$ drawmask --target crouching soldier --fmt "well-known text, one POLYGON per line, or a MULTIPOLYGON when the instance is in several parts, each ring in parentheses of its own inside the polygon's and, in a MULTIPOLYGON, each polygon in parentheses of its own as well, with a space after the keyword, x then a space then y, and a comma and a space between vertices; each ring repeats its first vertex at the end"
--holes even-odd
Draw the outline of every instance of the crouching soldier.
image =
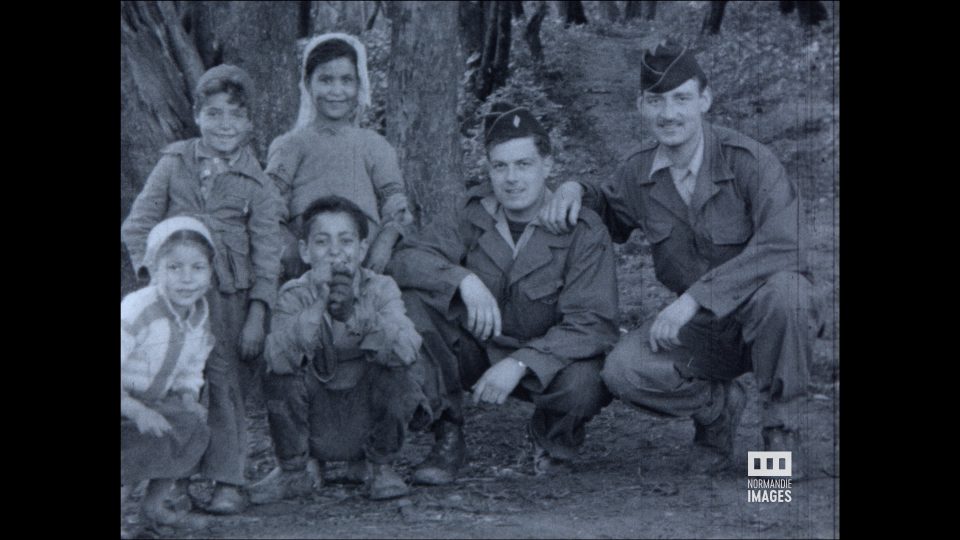
POLYGON ((407 425, 419 410, 430 422, 426 399, 410 367, 415 360, 422 341, 405 312, 399 289, 392 279, 359 267, 368 249, 367 219, 358 207, 340 196, 317 199, 305 212, 299 248, 302 259, 311 270, 282 286, 264 351, 268 369, 264 381, 269 423, 279 466, 262 480, 248 488, 252 503, 262 503, 308 494, 316 482, 306 466, 311 457, 323 461, 351 461, 351 471, 363 471, 370 499, 387 499, 407 494, 409 488, 390 466, 404 441, 407 425))
POLYGON ((439 418, 433 427, 437 442, 425 461, 414 470, 414 483, 445 484, 453 481, 464 461, 462 392, 472 389, 474 402, 501 404, 510 396, 534 402, 535 410, 527 430, 534 446, 534 474, 563 472, 585 438, 585 424, 613 399, 599 378, 603 357, 617 340, 617 289, 611 240, 598 215, 586 210, 570 233, 551 234, 534 220, 549 193, 545 183, 552 165, 549 135, 528 110, 498 103, 496 114, 487 120, 485 141, 490 181, 471 190, 451 222, 439 222, 401 243, 387 269, 401 287, 408 312, 424 340, 422 359, 432 377, 426 387, 439 418))

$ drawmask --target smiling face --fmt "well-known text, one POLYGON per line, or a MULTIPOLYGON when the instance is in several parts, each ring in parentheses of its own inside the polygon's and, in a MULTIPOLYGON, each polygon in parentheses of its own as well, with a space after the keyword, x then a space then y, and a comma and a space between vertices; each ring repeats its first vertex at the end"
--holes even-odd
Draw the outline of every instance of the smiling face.
POLYGON ((702 124, 702 115, 709 110, 712 100, 709 88, 701 90, 698 81, 692 78, 674 89, 664 93, 643 92, 638 99, 638 106, 644 127, 652 132, 655 138, 662 144, 670 148, 678 148, 697 143, 702 124))
POLYGON ((190 242, 178 242, 160 255, 155 271, 157 282, 172 305, 183 315, 207 292, 212 280, 212 267, 207 253, 194 243, 190 242))
POLYGON ((338 121, 348 118, 356 108, 359 86, 356 67, 350 59, 345 57, 339 57, 317 66, 311 74, 309 80, 309 87, 310 93, 317 107, 318 117, 331 121, 338 121))
POLYGON ((515 221, 525 222, 530 221, 537 215, 543 202, 546 190, 545 183, 553 164, 552 157, 541 155, 536 146, 534 138, 530 137, 511 139, 493 146, 488 152, 488 170, 494 193, 498 201, 503 207, 508 218, 515 221))
POLYGON ((228 92, 219 92, 206 98, 203 105, 197 114, 195 120, 200 130, 203 141, 210 149, 224 157, 231 157, 246 142, 249 134, 252 129, 252 125, 247 108, 236 103, 231 103, 232 99, 228 92))

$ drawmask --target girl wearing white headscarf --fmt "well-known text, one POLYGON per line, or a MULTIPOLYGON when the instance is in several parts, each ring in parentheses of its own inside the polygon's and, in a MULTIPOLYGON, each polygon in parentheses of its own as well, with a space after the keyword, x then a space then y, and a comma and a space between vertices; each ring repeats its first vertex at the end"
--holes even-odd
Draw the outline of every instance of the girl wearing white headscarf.
POLYGON ((285 219, 289 233, 283 258, 285 278, 297 277, 306 269, 299 257, 296 241, 300 215, 315 200, 324 196, 337 195, 352 201, 364 211, 371 224, 371 246, 364 266, 378 272, 382 271, 405 227, 412 222, 405 193, 405 187, 395 150, 382 136, 372 130, 359 127, 359 121, 371 101, 365 47, 355 37, 341 33, 329 33, 312 38, 304 48, 300 76, 300 106, 295 128, 273 140, 269 150, 266 171, 275 182, 286 203, 285 219))

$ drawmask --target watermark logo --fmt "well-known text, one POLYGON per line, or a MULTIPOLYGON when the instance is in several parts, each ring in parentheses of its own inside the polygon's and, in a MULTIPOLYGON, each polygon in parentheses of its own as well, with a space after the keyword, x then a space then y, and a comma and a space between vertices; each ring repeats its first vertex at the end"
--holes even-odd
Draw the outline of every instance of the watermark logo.
POLYGON ((792 487, 791 483, 792 469, 792 452, 788 451, 750 451, 748 454, 747 473, 748 502, 764 502, 773 503, 792 502, 792 487))
POLYGON ((792 452, 788 451, 780 451, 776 452, 764 451, 750 451, 748 454, 748 477, 788 477, 792 476, 792 452))

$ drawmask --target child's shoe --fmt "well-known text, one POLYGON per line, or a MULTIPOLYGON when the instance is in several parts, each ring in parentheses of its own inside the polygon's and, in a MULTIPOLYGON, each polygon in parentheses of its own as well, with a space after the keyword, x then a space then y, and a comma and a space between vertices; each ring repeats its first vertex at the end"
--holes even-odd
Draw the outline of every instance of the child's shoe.
POLYGON ((218 482, 214 491, 213 497, 205 510, 210 513, 222 515, 235 514, 242 512, 246 506, 246 499, 237 486, 218 482))
POLYGON ((369 482, 369 498, 372 500, 382 500, 395 498, 404 496, 409 493, 409 488, 402 478, 395 472, 389 464, 371 464, 371 476, 369 482))
POLYGON ((266 477, 247 488, 250 498, 250 502, 254 504, 266 504, 286 499, 309 495, 313 489, 313 480, 307 470, 286 471, 279 467, 275 467, 266 477))

